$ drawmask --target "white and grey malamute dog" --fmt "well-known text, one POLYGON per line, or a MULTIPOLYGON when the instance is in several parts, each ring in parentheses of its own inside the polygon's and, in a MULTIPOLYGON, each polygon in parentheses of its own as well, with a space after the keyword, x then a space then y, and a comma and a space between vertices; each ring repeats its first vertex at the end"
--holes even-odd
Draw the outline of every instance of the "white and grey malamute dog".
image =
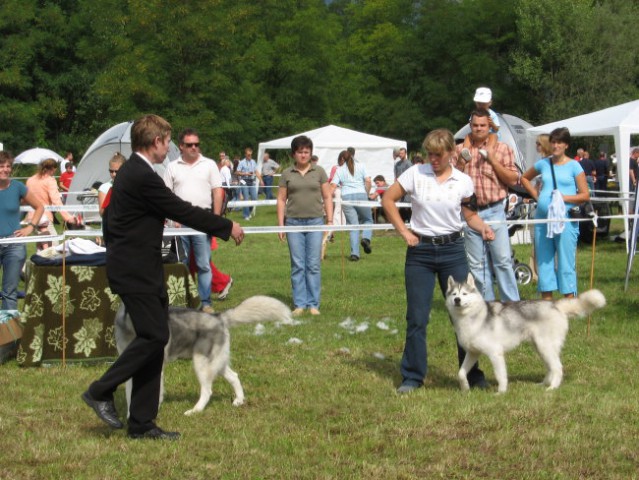
POLYGON ((553 301, 535 300, 503 303, 499 302, 486 302, 476 287, 472 276, 470 273, 466 281, 459 283, 449 276, 446 297, 446 306, 452 319, 459 343, 467 353, 458 374, 461 390, 469 390, 469 384, 465 376, 481 354, 487 355, 492 364, 498 384, 498 393, 506 392, 508 381, 504 354, 515 348, 524 341, 530 341, 535 347, 547 367, 547 373, 543 382, 549 390, 558 388, 562 381, 563 371, 560 354, 568 329, 568 318, 582 317, 605 305, 605 298, 599 290, 590 290, 581 294, 576 298, 565 298, 553 301))
MULTIPOLYGON (((201 387, 199 399, 193 408, 185 412, 185 415, 201 412, 209 401, 212 394, 212 383, 220 372, 234 389, 235 398, 233 402, 234 407, 244 403, 244 392, 237 373, 230 368, 230 336, 229 327, 235 324, 275 321, 284 324, 293 323, 290 309, 279 300, 265 296, 253 296, 244 301, 236 307, 220 313, 210 314, 191 309, 170 307, 169 314, 170 340, 165 348, 165 363, 178 358, 192 358, 195 372, 201 387)), ((115 336, 117 349, 120 354, 136 336, 131 320, 122 304, 116 315, 115 322, 115 336)), ((130 403, 131 382, 126 383, 127 407, 130 403)), ((163 380, 160 395, 160 403, 164 394, 163 380)))

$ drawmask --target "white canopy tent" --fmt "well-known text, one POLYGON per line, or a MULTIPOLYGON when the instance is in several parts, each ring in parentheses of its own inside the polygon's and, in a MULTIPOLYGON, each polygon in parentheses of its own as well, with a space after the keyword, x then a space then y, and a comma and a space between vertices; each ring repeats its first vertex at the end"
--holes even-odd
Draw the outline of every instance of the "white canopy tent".
MULTIPOLYGON (((120 153, 127 158, 132 154, 130 133, 133 122, 129 121, 113 126, 100 135, 90 146, 80 161, 70 187, 70 193, 66 203, 70 205, 91 203, 86 195, 78 193, 91 188, 95 183, 104 183, 110 180, 108 163, 115 153, 120 153)), ((175 144, 171 142, 168 154, 163 164, 154 166, 157 172, 162 175, 166 166, 172 160, 176 159, 179 155, 179 150, 175 144)), ((85 215, 85 221, 99 220, 99 215, 85 215)))
POLYGON ((265 150, 286 149, 290 150, 291 142, 294 138, 300 135, 307 135, 313 142, 313 154, 318 156, 320 165, 329 173, 332 166, 336 164, 339 153, 349 147, 355 148, 356 152, 355 156, 358 161, 364 164, 367 172, 372 178, 378 175, 383 175, 389 184, 394 181, 394 173, 393 168, 394 164, 393 151, 408 146, 405 141, 391 139, 364 133, 333 125, 329 125, 324 127, 269 141, 260 143, 258 147, 258 155, 256 159, 260 166, 265 150))
MULTIPOLYGON (((535 146, 535 139, 537 135, 544 133, 550 133, 554 128, 567 127, 570 131, 571 136, 603 136, 612 135, 614 139, 617 162, 617 172, 620 192, 627 196, 629 189, 629 172, 630 138, 631 134, 639 134, 639 99, 627 103, 586 114, 527 129, 527 159, 536 157, 535 146)), ((623 211, 626 215, 628 211, 628 202, 622 202, 623 211)), ((626 219, 625 224, 626 240, 628 237, 628 222, 626 219)))

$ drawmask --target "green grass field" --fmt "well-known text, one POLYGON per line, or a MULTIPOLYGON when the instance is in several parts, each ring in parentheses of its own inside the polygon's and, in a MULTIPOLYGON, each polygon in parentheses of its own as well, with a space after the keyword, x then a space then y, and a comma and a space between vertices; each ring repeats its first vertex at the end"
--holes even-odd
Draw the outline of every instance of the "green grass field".
MULTIPOLYGON (((211 478, 234 479, 288 478, 297 479, 406 479, 429 478, 464 479, 639 479, 639 422, 637 364, 639 337, 637 272, 633 274, 628 292, 622 292, 627 257, 624 245, 598 239, 594 285, 605 293, 609 305, 589 319, 573 320, 562 356, 566 378, 558 391, 546 392, 539 384, 545 374, 542 362, 530 346, 522 346, 507 356, 510 385, 507 394, 497 396, 492 368, 486 358, 479 360, 494 390, 461 393, 456 380, 457 365, 454 335, 440 294, 436 296, 429 329, 429 374, 424 388, 401 398, 394 392, 400 381, 398 366, 403 349, 405 304, 403 280, 404 244, 393 232, 375 232, 372 254, 355 263, 348 262, 348 234, 338 234, 323 265, 321 317, 302 316, 302 325, 277 328, 267 323, 263 335, 256 335, 254 326, 235 327, 232 332, 232 362, 241 379, 248 399, 243 407, 232 407, 232 391, 223 379, 215 381, 212 401, 202 413, 188 418, 182 414, 196 402, 200 391, 189 361, 172 362, 166 369, 167 394, 157 424, 183 434, 178 442, 130 441, 123 431, 109 431, 80 400, 80 393, 107 368, 105 364, 61 367, 21 368, 13 361, 0 367, 0 479, 196 479, 211 478)), ((227 301, 214 304, 221 311, 254 294, 271 295, 291 304, 288 247, 270 235, 247 235, 242 247, 222 242, 214 257, 219 269, 232 274, 236 282, 227 301)), ((590 286, 591 246, 579 246, 578 267, 581 291, 590 286)), ((276 224, 274 210, 264 207, 247 226, 276 224)), ((537 298, 534 284, 521 288, 522 298, 537 298)), ((530 246, 516 246, 517 258, 528 260, 530 246)), ((126 411, 122 388, 115 398, 120 413, 126 411)))

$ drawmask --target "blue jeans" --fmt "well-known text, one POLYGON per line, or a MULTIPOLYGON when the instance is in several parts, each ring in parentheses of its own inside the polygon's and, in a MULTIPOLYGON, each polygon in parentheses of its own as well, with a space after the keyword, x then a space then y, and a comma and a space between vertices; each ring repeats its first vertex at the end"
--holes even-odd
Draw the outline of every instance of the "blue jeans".
POLYGON ((274 178, 272 175, 263 176, 264 190, 266 200, 270 200, 274 199, 273 190, 272 185, 273 187, 274 178))
POLYGON ((2 310, 17 310, 17 290, 20 279, 20 273, 25 262, 26 258, 26 244, 4 244, 0 246, 0 264, 2 268, 2 290, 0 294, 2 298, 2 310))
MULTIPOLYGON (((373 220, 371 207, 359 207, 348 205, 343 205, 342 209, 347 225, 373 225, 373 220)), ((350 254, 359 257, 360 253, 359 249, 360 245, 359 239, 360 231, 354 230, 349 232, 350 236, 350 254)), ((342 201, 369 201, 368 196, 364 193, 358 193, 356 194, 347 194, 342 196, 342 201)), ((372 230, 362 230, 362 237, 371 241, 372 235, 372 230)))
POLYGON ((184 236, 180 237, 186 253, 184 261, 188 269, 191 249, 192 248, 195 262, 198 274, 198 292, 203 306, 207 305, 211 306, 211 291, 212 273, 210 265, 211 257, 211 238, 206 235, 194 235, 190 236, 184 236))
MULTIPOLYGON (((490 242, 484 242, 482 235, 467 226, 464 228, 465 234, 465 244, 468 257, 469 266, 475 280, 477 288, 483 294, 485 301, 492 301, 496 299, 493 287, 493 276, 496 280, 501 301, 516 301, 520 300, 516 279, 514 273, 511 252, 511 244, 506 223, 490 225, 495 234, 495 239, 490 242)), ((503 202, 492 207, 478 212, 479 216, 486 221, 506 221, 503 202)))
MULTIPOLYGON (((427 328, 435 286, 436 279, 444 296, 447 288, 448 277, 452 276, 456 281, 462 281, 466 279, 468 272, 468 267, 463 238, 459 238, 455 241, 444 245, 433 245, 425 243, 421 243, 414 247, 407 247, 405 266, 405 282, 407 305, 406 319, 407 323, 405 348, 400 366, 400 370, 404 385, 421 386, 427 374, 427 328)), ((483 374, 476 363, 467 376, 471 384, 483 378, 483 374)), ((458 344, 458 361, 460 366, 465 356, 465 351, 458 344)))
MULTIPOLYGON (((251 200, 257 200, 257 195, 258 191, 255 185, 242 185, 240 189, 242 197, 242 199, 246 201, 251 200)), ((249 218, 253 207, 243 207, 243 216, 246 220, 249 218)))
POLYGON ((538 268, 538 292, 549 292, 557 290, 564 295, 577 293, 577 282, 575 266, 577 245, 579 233, 579 225, 575 222, 566 222, 564 230, 560 235, 553 238, 547 238, 547 224, 536 224, 534 229, 535 233, 535 249, 538 268), (555 265, 555 256, 557 261, 555 265))
MULTIPOLYGON (((295 308, 319 308, 321 292, 321 247, 323 235, 323 231, 315 231, 311 232, 287 232, 287 239, 290 253, 291 265, 291 278, 293 302, 295 308)), ((323 225, 323 217, 314 218, 286 218, 286 226, 298 226, 323 225)))

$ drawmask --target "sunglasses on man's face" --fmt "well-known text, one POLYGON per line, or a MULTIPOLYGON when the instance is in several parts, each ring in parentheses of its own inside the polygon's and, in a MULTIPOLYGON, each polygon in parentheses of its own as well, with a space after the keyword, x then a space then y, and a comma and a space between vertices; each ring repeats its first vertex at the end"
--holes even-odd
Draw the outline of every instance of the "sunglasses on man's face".
POLYGON ((197 147, 201 146, 199 142, 195 142, 193 143, 184 143, 184 146, 188 148, 197 147))

